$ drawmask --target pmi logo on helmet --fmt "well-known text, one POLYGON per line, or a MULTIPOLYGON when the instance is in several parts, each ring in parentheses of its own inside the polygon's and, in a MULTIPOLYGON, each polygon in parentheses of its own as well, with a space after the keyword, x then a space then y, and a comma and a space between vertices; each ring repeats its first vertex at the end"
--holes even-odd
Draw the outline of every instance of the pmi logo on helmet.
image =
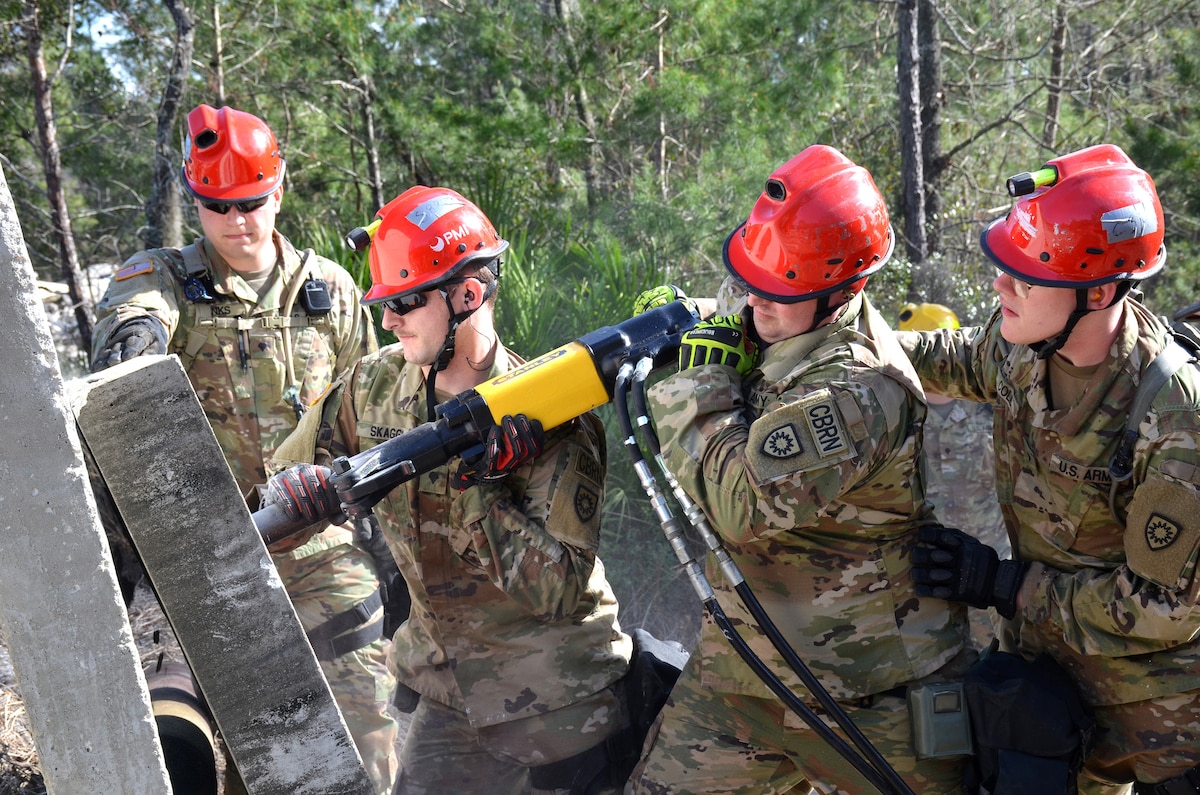
POLYGON ((1108 242, 1113 243, 1134 239, 1157 231, 1158 227, 1156 214, 1153 207, 1150 203, 1143 201, 1115 210, 1105 212, 1100 219, 1101 227, 1106 230, 1108 242))
POLYGON ((465 225, 461 225, 457 228, 443 233, 435 238, 430 245, 432 252, 440 252, 449 244, 462 239, 468 236, 468 232, 465 225))

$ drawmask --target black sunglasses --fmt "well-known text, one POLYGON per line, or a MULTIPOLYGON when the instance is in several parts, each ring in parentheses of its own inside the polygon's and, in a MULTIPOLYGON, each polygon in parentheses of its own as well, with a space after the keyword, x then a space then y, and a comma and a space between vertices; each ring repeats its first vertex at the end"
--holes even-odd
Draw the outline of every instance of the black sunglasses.
POLYGON ((232 207, 236 206, 239 212, 243 214, 248 214, 253 212, 265 205, 271 196, 267 196, 256 200, 239 202, 221 202, 200 200, 201 206, 213 213, 223 215, 227 214, 232 207))
POLYGON ((380 302, 382 306, 396 314, 402 316, 413 310, 417 309, 426 305, 427 299, 423 292, 418 292, 405 295, 380 302))
POLYGON ((465 281, 465 276, 446 280, 421 292, 412 293, 395 298, 379 302, 382 306, 401 316, 409 312, 424 306, 427 304, 426 292, 434 290, 444 290, 450 286, 460 284, 465 281))

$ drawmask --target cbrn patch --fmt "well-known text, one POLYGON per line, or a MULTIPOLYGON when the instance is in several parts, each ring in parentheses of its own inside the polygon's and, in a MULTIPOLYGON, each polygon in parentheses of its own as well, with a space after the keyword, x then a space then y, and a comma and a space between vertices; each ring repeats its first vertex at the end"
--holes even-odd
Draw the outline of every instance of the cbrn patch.
POLYGON ((746 449, 747 465, 759 484, 820 468, 825 468, 858 455, 848 431, 841 404, 829 389, 821 389, 763 415, 751 425, 746 449))

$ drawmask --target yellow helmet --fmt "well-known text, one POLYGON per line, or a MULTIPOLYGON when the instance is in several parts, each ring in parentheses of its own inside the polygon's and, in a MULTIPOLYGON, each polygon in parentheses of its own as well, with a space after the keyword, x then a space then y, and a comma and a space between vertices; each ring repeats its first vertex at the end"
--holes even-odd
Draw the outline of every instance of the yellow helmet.
POLYGON ((899 329, 905 331, 930 331, 942 328, 955 329, 960 327, 959 321, 954 312, 944 305, 929 303, 916 304, 907 303, 902 306, 899 318, 899 329))

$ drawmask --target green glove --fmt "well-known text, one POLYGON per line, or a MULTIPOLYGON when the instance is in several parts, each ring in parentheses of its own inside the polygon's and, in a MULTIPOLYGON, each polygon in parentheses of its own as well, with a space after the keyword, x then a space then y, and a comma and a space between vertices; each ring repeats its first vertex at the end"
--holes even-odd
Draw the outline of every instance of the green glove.
POLYGON ((710 364, 722 364, 734 367, 744 377, 755 367, 758 357, 758 347, 745 331, 742 317, 738 315, 716 317, 702 321, 682 336, 679 355, 679 370, 710 364))
POLYGON ((635 299, 633 305, 633 315, 640 315, 652 309, 658 308, 677 300, 682 302, 694 316, 699 317, 699 309, 695 301, 687 296, 681 289, 674 285, 664 285, 642 291, 635 299))

